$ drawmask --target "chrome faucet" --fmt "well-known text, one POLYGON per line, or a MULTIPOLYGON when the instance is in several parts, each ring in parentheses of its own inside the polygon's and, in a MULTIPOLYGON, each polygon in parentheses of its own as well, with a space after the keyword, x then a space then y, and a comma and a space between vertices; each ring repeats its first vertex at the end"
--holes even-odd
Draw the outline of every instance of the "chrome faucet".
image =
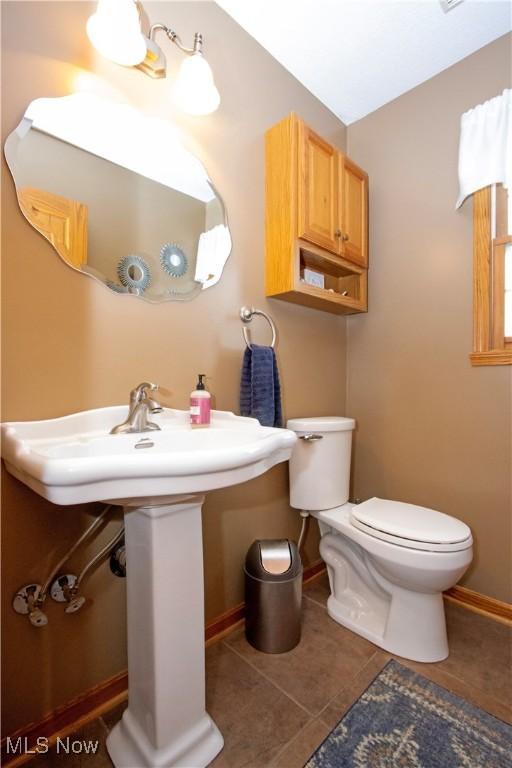
POLYGON ((144 381, 131 391, 130 396, 129 412, 126 420, 122 423, 112 428, 110 434, 131 433, 139 433, 161 429, 159 425, 148 420, 149 414, 161 413, 163 410, 162 406, 155 400, 147 395, 147 391, 154 391, 158 390, 158 385, 144 381))

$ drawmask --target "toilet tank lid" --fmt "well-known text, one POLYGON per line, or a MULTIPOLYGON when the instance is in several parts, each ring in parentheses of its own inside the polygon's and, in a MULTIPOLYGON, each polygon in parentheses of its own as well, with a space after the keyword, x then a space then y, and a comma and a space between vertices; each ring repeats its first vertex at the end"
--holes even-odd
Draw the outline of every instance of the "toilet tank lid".
POLYGON ((419 542, 445 544, 462 542, 467 540, 471 535, 471 530, 466 524, 455 518, 435 510, 411 504, 376 498, 372 498, 362 503, 354 506, 351 511, 352 518, 374 529, 378 538, 378 531, 405 539, 419 542))
POLYGON ((355 429, 355 420, 351 418, 336 416, 322 416, 318 417, 309 417, 288 419, 287 428, 296 432, 316 432, 320 433, 325 432, 349 431, 355 429))

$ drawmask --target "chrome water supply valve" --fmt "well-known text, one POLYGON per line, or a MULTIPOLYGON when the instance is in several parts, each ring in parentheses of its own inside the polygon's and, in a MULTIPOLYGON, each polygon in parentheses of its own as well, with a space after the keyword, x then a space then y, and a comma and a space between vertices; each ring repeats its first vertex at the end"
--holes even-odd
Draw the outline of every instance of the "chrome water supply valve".
POLYGON ((68 614, 74 613, 79 611, 86 602, 86 598, 83 596, 75 596, 69 603, 65 609, 65 613, 68 614))
POLYGON ((74 595, 74 589, 78 578, 72 574, 65 574, 57 577, 53 582, 50 589, 50 595, 53 600, 57 602, 70 602, 70 601, 74 595))
MULTIPOLYGON (((13 608, 16 613, 23 615, 27 615, 31 624, 36 627, 42 627, 48 625, 48 619, 45 613, 41 610, 40 605, 41 585, 37 584, 30 584, 21 588, 16 594, 13 600, 13 608)), ((43 597, 41 604, 45 601, 43 597)))
POLYGON ((66 602, 67 604, 64 612, 68 614, 77 612, 86 602, 86 598, 77 594, 79 586, 79 578, 73 574, 64 574, 56 578, 51 587, 50 594, 53 600, 57 602, 66 602))

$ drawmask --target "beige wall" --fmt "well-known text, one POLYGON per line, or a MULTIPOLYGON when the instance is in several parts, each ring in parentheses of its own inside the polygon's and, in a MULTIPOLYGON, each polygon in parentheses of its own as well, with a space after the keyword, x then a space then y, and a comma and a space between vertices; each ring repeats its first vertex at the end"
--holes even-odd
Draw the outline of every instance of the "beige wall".
MULTIPOLYGON (((65 95, 87 80, 87 72, 96 73, 102 92, 115 88, 140 108, 177 122, 190 149, 201 158, 227 206, 234 246, 221 283, 189 303, 152 305, 110 293, 103 286, 67 267, 23 218, 17 206, 13 183, 3 163, 2 259, 3 263, 3 420, 51 418, 82 409, 126 402, 129 390, 142 379, 160 382, 164 404, 185 408, 199 370, 208 373, 217 408, 237 411, 240 363, 243 350, 239 307, 250 303, 271 313, 279 330, 278 351, 286 416, 345 413, 345 322, 342 318, 264 298, 263 278, 264 192, 263 131, 294 109, 321 134, 343 149, 346 128, 213 3, 144 3, 148 16, 174 26, 187 44, 197 29, 204 33, 206 54, 212 65, 222 97, 221 109, 210 118, 196 119, 174 114, 168 96, 168 81, 153 82, 140 73, 97 59, 85 36, 85 21, 95 5, 85 2, 2 2, 2 136, 5 141, 33 98, 65 95)), ((112 577, 104 564, 84 587, 90 604, 76 615, 66 616, 57 604, 48 605, 49 626, 37 631, 10 609, 11 596, 20 585, 44 579, 49 568, 91 519, 94 508, 58 508, 44 501, 5 473, 3 480, 3 596, 4 730, 8 733, 126 667, 124 583, 112 577)), ((241 487, 209 494, 204 511, 206 614, 210 619, 242 601, 242 562, 247 548, 255 538, 298 535, 298 515, 288 507, 287 468, 282 465, 261 478, 241 487)), ((163 40, 171 71, 175 73, 181 55, 163 40)), ((308 562, 318 557, 314 530, 308 542, 308 562)), ((255 339, 266 339, 264 324, 255 326, 255 339)), ((75 556, 69 567, 75 572, 86 556, 75 556)))
POLYGON ((348 128, 349 155, 370 173, 370 277, 369 314, 348 319, 348 378, 347 413, 358 419, 354 461, 355 494, 363 498, 376 495, 436 508, 464 520, 472 528, 475 539, 475 560, 463 581, 468 587, 502 600, 511 600, 511 371, 509 367, 472 368, 468 360, 472 339, 472 202, 455 212, 459 121, 461 113, 510 87, 510 35, 488 46, 348 128))

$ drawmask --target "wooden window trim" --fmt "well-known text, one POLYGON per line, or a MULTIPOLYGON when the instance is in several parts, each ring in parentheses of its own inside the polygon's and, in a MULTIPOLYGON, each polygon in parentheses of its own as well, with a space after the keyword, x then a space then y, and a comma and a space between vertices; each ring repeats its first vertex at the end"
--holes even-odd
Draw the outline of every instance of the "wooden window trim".
POLYGON ((503 235, 499 230, 497 239, 492 240, 491 205, 491 188, 487 187, 473 194, 473 253, 474 257, 473 280, 473 351, 469 358, 473 366, 498 365, 512 365, 512 340, 504 338, 503 326, 504 298, 504 254, 506 244, 512 242, 512 237, 503 235))

